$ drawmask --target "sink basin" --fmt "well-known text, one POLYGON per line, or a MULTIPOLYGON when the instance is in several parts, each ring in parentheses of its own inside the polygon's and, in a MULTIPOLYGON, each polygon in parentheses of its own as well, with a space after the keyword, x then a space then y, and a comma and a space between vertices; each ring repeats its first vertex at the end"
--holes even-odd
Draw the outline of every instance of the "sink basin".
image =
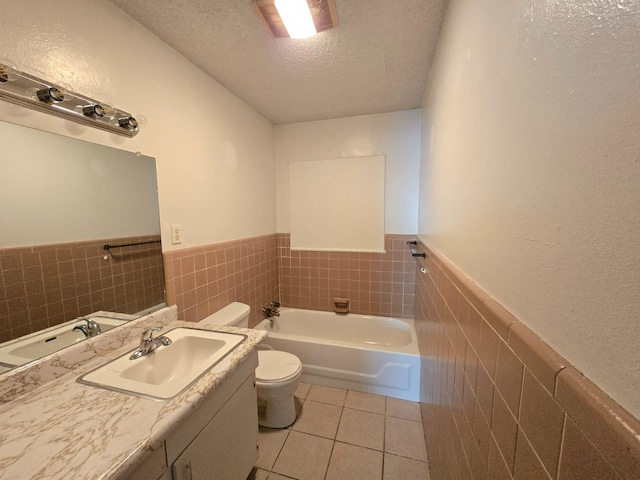
MULTIPOLYGON (((0 349, 0 364, 8 366, 19 366, 85 340, 86 336, 79 330, 74 331, 73 327, 86 325, 83 321, 70 322, 44 330, 4 344, 0 349)), ((90 318, 100 325, 102 333, 104 332, 126 322, 127 321, 105 317, 94 316, 90 318)))
POLYGON ((193 328, 178 327, 163 334, 173 341, 170 345, 158 347, 155 351, 134 360, 129 359, 131 351, 77 378, 79 383, 159 400, 167 400, 180 394, 234 350, 246 339, 246 335, 240 334, 201 330, 193 328))

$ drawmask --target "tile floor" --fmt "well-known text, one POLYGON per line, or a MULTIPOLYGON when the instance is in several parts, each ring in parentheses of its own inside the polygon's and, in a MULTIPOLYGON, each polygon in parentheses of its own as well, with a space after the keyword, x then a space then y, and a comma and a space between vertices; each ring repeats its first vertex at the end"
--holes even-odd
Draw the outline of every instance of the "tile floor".
POLYGON ((271 429, 260 427, 259 436, 260 451, 258 461, 248 480, 376 480, 429 480, 429 474, 419 404, 392 398, 301 383, 295 395, 299 411, 297 421, 288 429, 271 429))

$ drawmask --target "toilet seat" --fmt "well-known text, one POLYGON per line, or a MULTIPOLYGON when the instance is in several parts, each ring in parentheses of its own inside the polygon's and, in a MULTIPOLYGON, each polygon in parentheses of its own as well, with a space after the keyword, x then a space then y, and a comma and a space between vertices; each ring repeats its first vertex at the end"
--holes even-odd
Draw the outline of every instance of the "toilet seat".
POLYGON ((276 383, 285 382, 299 375, 302 369, 302 364, 298 357, 287 352, 268 350, 258 350, 259 366, 255 369, 256 381, 264 383, 276 383))

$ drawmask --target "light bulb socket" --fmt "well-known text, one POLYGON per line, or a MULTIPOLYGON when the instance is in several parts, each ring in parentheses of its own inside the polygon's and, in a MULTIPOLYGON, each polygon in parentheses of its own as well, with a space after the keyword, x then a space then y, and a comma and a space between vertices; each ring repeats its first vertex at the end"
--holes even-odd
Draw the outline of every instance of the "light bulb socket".
POLYGON ((83 112, 85 116, 92 117, 92 118, 103 117, 105 116, 105 112, 103 107, 98 104, 94 104, 96 105, 88 105, 83 107, 83 112))
POLYGON ((37 91, 37 97, 42 101, 46 103, 51 104, 55 102, 63 102, 65 97, 64 94, 61 90, 56 87, 49 87, 37 91))
POLYGON ((10 82, 16 79, 16 75, 20 74, 20 70, 17 65, 9 60, 4 58, 0 58, 0 83, 10 82))
POLYGON ((118 123, 120 127, 125 128, 129 130, 134 130, 138 129, 138 124, 137 120, 133 117, 123 117, 118 119, 118 123))

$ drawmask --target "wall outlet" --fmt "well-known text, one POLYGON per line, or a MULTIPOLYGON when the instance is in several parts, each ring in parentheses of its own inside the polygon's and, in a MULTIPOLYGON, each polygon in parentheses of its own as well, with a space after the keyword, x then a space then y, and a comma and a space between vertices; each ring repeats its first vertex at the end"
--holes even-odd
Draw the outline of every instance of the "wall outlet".
POLYGON ((171 231, 172 243, 173 245, 180 244, 182 243, 181 230, 181 226, 179 225, 171 225, 171 231))

